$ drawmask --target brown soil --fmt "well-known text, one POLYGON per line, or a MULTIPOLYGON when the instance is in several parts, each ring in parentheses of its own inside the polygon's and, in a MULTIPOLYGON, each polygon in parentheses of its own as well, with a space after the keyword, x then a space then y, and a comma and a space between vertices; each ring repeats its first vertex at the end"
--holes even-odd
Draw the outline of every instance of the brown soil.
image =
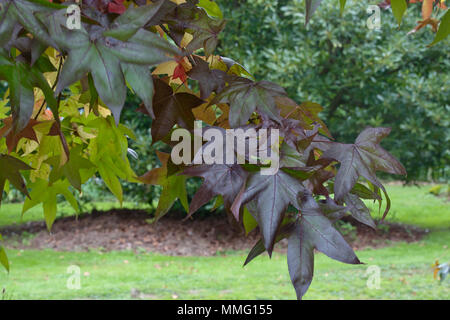
MULTIPOLYGON (((249 250, 259 238, 257 231, 252 232, 246 237, 243 233, 231 228, 226 219, 217 217, 184 221, 177 219, 164 218, 156 223, 150 223, 150 216, 146 211, 126 210, 114 210, 107 212, 94 212, 90 214, 83 214, 77 218, 69 217, 57 220, 53 226, 51 234, 49 234, 43 222, 30 222, 23 225, 3 228, 0 232, 6 239, 6 245, 11 248, 32 249, 40 249, 49 248, 61 251, 86 251, 94 249, 108 250, 141 250, 170 255, 182 255, 205 256, 218 254, 225 251, 236 250, 249 250)), ((384 223, 388 226, 375 231, 352 220, 351 224, 356 225, 356 230, 344 235, 355 249, 361 249, 367 247, 380 247, 388 245, 394 241, 402 241, 411 242, 420 240, 426 232, 415 227, 384 223)), ((286 239, 277 245, 277 250, 285 251, 287 244, 286 239)))

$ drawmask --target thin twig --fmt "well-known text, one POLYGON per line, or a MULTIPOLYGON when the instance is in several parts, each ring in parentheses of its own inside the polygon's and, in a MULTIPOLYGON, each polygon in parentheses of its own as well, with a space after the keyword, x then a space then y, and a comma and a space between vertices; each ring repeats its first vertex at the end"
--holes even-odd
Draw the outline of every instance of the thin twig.
MULTIPOLYGON (((53 84, 51 89, 54 90, 56 86, 59 79, 60 73, 62 66, 63 61, 63 57, 61 55, 61 57, 58 68, 57 73, 57 75, 54 84, 53 84)), ((35 116, 34 120, 37 120, 38 116, 40 115, 42 111, 44 106, 46 103, 45 97, 44 96, 44 100, 41 105, 38 112, 35 116)), ((59 108, 59 104, 58 102, 58 106, 59 108)))

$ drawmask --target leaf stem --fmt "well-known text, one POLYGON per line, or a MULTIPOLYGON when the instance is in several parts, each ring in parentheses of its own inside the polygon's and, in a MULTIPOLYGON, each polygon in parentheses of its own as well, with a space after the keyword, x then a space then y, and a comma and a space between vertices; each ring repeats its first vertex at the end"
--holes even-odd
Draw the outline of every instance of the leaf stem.
MULTIPOLYGON (((54 90, 59 79, 60 74, 62 66, 63 60, 63 56, 61 56, 61 57, 58 68, 57 73, 57 75, 54 83, 52 87, 52 90, 54 90)), ((38 117, 41 113, 46 102, 45 97, 40 107, 38 112, 37 113, 34 118, 34 120, 37 120, 38 117)), ((59 107, 59 99, 58 101, 58 109, 59 107)))
POLYGON ((170 37, 181 50, 187 54, 186 57, 187 57, 189 61, 193 66, 196 65, 196 64, 191 55, 183 48, 181 46, 175 39, 171 34, 169 30, 162 24, 160 26, 162 30, 166 33, 168 37, 170 37))

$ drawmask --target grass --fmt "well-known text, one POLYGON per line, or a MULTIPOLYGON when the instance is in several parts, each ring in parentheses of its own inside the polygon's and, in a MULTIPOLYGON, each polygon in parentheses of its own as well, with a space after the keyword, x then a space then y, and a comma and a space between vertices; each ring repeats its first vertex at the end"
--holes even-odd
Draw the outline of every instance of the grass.
MULTIPOLYGON (((435 196, 429 192, 431 185, 419 186, 412 186, 404 187, 400 185, 389 185, 387 190, 392 202, 391 209, 385 221, 396 222, 413 225, 424 228, 433 229, 450 229, 450 207, 449 202, 445 202, 444 198, 435 196)), ((367 201, 366 203, 372 211, 373 217, 378 217, 378 203, 375 203, 367 201)), ((384 207, 381 208, 383 213, 384 207)))
MULTIPOLYGON (((270 261, 266 255, 260 257, 244 268, 241 267, 245 257, 242 253, 211 257, 172 257, 143 253, 137 254, 129 251, 104 253, 98 252, 55 252, 50 250, 38 251, 29 250, 23 251, 9 250, 12 271, 8 276, 5 272, 0 274, 0 284, 4 287, 11 298, 30 299, 130 299, 132 290, 137 289, 142 293, 142 298, 161 299, 294 299, 295 295, 288 276, 285 256, 276 253, 270 261), (67 268, 72 265, 80 266, 81 273, 81 290, 71 290, 66 287, 71 274, 67 274, 67 268)), ((450 240, 450 234, 446 232, 435 232, 422 242, 414 244, 399 244, 388 248, 358 251, 358 257, 368 265, 347 265, 336 262, 321 254, 316 255, 315 277, 305 299, 446 299, 450 296, 450 286, 448 281, 441 284, 433 278, 431 266, 435 259, 442 261, 450 261, 450 255, 447 246, 450 240), (375 265, 380 268, 380 289, 370 289, 367 285, 367 267, 375 265)))
MULTIPOLYGON (((295 299, 295 294, 290 282, 285 255, 275 253, 271 260, 266 256, 259 257, 242 269, 245 253, 234 252, 212 257, 172 257, 127 251, 102 253, 97 251, 85 252, 57 252, 50 250, 7 250, 11 264, 11 274, 0 271, 0 289, 4 287, 7 299, 128 299, 133 298, 156 299, 295 299), (71 265, 80 266, 81 290, 67 289, 67 283, 71 276, 66 270, 71 265)), ((441 284, 433 278, 431 266, 437 258, 441 263, 450 261, 449 245, 450 241, 449 210, 444 200, 427 194, 428 188, 389 186, 394 214, 389 220, 417 225, 432 230, 424 240, 414 244, 400 243, 380 249, 369 249, 358 251, 358 256, 366 265, 346 265, 330 259, 322 254, 316 254, 315 277, 304 299, 447 299, 450 295, 450 283, 449 278, 441 284), (368 288, 367 283, 370 274, 366 273, 369 266, 377 266, 380 271, 380 289, 368 288)), ((5 215, 0 213, 1 226, 5 215)))

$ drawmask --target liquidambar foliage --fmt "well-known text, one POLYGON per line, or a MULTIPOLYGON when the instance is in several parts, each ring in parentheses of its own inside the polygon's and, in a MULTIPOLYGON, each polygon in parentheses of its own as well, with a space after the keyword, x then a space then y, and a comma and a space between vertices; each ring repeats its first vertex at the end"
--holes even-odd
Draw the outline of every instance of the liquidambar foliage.
MULTIPOLYGON (((319 116, 322 106, 308 101, 298 103, 290 99, 282 87, 267 81, 256 81, 238 62, 214 54, 219 34, 227 25, 217 4, 208 0, 147 1, 87 0, 81 2, 34 0, 0 0, 0 80, 7 81, 8 89, 0 104, 0 197, 13 186, 27 196, 22 213, 41 203, 49 231, 56 217, 58 197, 62 195, 75 209, 80 210, 75 195, 81 194, 83 184, 92 177, 99 175, 117 199, 122 202, 121 180, 163 186, 156 214, 160 219, 179 198, 189 215, 214 198, 249 231, 259 226, 261 239, 251 250, 245 264, 266 250, 271 256, 275 243, 288 237, 288 267, 298 298, 305 294, 312 280, 314 265, 314 249, 344 263, 359 264, 359 259, 334 226, 334 222, 348 214, 372 228, 377 227, 362 199, 385 202, 383 217, 389 212, 390 201, 385 189, 376 176, 377 170, 405 176, 405 168, 380 145, 380 141, 390 133, 390 128, 366 128, 351 145, 336 142, 319 116), (196 119, 202 121, 205 127, 223 129, 278 129, 281 137, 279 145, 280 168, 274 175, 261 175, 259 169, 268 163, 175 165, 167 153, 158 153, 162 166, 145 173, 136 173, 130 168, 128 139, 135 139, 134 133, 119 122, 126 96, 127 87, 142 100, 139 117, 147 116, 153 119, 151 131, 152 140, 165 142, 169 151, 174 144, 169 137, 175 127, 193 131, 196 119), (203 183, 189 206, 184 182, 191 176, 203 177, 203 183)), ((444 9, 444 3, 423 0, 423 25, 430 24, 437 32, 434 43, 445 38, 449 31, 448 10, 440 21, 430 16, 434 6, 440 16, 444 9)), ((382 5, 390 5, 399 21, 406 8, 406 0, 393 0, 382 5)), ((322 1, 306 0, 306 21, 322 1)), ((9 266, 5 250, 0 246, 0 261, 8 270, 9 266)), ((342 10, 346 3, 340 0, 342 10)))

